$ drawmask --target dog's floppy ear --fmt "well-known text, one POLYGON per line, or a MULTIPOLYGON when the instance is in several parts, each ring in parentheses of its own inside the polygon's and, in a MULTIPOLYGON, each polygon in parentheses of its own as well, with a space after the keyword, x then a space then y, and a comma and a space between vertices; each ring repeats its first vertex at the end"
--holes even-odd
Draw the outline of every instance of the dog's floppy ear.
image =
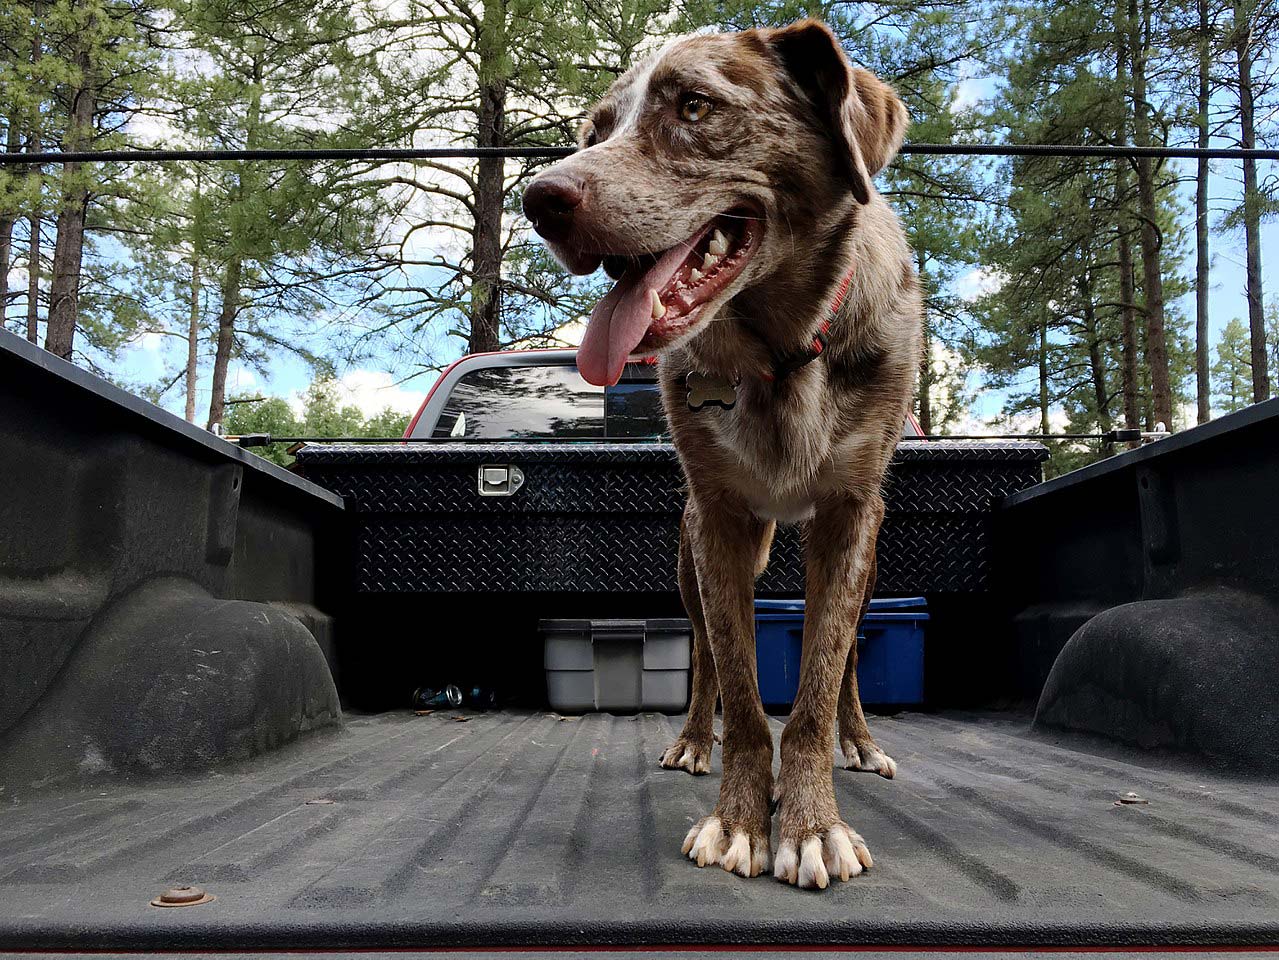
POLYGON ((851 67, 835 36, 825 24, 812 19, 800 21, 788 27, 763 31, 764 38, 822 119, 828 124, 843 161, 852 192, 859 202, 866 203, 870 196, 870 179, 887 165, 900 148, 908 120, 905 106, 891 87, 865 69, 851 67))

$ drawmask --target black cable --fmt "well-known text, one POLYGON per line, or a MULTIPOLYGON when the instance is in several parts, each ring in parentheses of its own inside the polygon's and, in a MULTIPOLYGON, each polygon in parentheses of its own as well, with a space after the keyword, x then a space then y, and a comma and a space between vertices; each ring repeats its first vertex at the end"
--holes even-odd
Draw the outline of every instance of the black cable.
MULTIPOLYGON (((280 443, 377 444, 393 445, 430 443, 439 445, 517 442, 575 442, 552 438, 509 438, 505 440, 489 438, 395 437, 347 437, 297 436, 279 437, 269 434, 256 433, 241 435, 229 435, 224 438, 245 448, 280 443)), ((1147 438, 1171 436, 1167 433, 1147 434, 1137 430, 1113 430, 1107 433, 1051 434, 1033 434, 927 435, 902 438, 907 441, 1008 440, 1042 441, 1047 440, 1101 440, 1109 442, 1137 442, 1147 438)), ((629 441, 644 442, 662 441, 670 439, 661 435, 657 436, 625 438, 629 441)), ((616 438, 601 438, 582 441, 591 443, 610 442, 623 442, 616 438)))
POLYGON ((1279 160, 1279 149, 1253 148, 1144 147, 1123 145, 1021 144, 910 144, 902 147, 901 154, 1014 156, 1029 157, 1040 156, 1118 158, 1235 159, 1279 160))
MULTIPOLYGON (((574 147, 441 147, 437 148, 361 148, 218 150, 149 150, 141 149, 94 151, 21 153, 0 152, 0 166, 95 162, 231 161, 286 160, 396 160, 497 157, 547 159, 561 158, 576 152, 574 147)), ((921 143, 902 146, 901 154, 1033 157, 1039 156, 1117 158, 1234 159, 1279 160, 1279 149, 1107 146, 1060 144, 935 144, 921 143)))
POLYGON ((565 440, 561 438, 536 438, 514 437, 503 439, 484 438, 422 437, 359 437, 301 436, 278 437, 270 434, 255 433, 240 435, 226 435, 221 437, 244 448, 276 444, 312 443, 339 444, 377 444, 390 445, 431 443, 439 445, 448 444, 463 444, 565 442, 599 443, 604 442, 657 442, 669 440, 667 436, 657 435, 625 438, 625 441, 603 437, 585 440, 565 440))
POLYGON ((576 147, 443 147, 439 148, 357 148, 301 149, 149 150, 142 149, 70 152, 21 153, 0 153, 0 164, 16 164, 33 165, 49 163, 93 162, 227 161, 284 160, 359 160, 364 159, 389 160, 498 157, 558 158, 570 155, 576 147))
POLYGON ((1082 434, 989 434, 939 435, 903 436, 903 440, 947 441, 952 440, 1025 440, 1032 441, 1055 440, 1101 440, 1114 439, 1111 435, 1098 433, 1086 433, 1082 434))

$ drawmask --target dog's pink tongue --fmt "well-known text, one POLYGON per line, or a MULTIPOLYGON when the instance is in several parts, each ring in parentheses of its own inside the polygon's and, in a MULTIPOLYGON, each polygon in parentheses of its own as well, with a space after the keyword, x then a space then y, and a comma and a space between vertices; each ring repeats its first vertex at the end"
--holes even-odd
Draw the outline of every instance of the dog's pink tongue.
POLYGON ((643 285, 644 276, 637 278, 628 273, 622 277, 593 310, 577 356, 577 366, 584 379, 595 385, 608 386, 617 383, 624 368, 627 356, 639 345, 652 321, 647 286, 643 285))
POLYGON ((629 270, 593 310, 577 356, 578 369, 584 379, 595 385, 610 386, 619 381, 628 356, 634 352, 653 323, 649 289, 662 290, 688 254, 692 242, 668 251, 647 271, 637 277, 629 270))

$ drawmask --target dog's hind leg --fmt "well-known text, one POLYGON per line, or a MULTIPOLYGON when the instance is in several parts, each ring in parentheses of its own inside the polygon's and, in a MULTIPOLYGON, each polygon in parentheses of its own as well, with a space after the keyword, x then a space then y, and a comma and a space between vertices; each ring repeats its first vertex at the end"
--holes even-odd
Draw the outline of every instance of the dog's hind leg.
POLYGON ((781 769, 778 785, 780 832, 774 872, 778 879, 804 887, 826 888, 832 876, 847 880, 873 865, 866 843, 840 817, 834 791, 830 738, 853 637, 850 629, 866 595, 876 537, 885 510, 878 493, 862 499, 844 498, 819 503, 809 531, 806 570, 806 606, 799 686, 790 717, 781 739, 781 769))
POLYGON ((688 527, 688 514, 692 507, 690 503, 681 522, 678 576, 682 599, 692 627, 693 637, 692 664, 692 690, 689 711, 682 732, 661 756, 660 765, 668 769, 682 769, 692 774, 709 773, 713 743, 713 721, 719 694, 719 687, 714 660, 707 633, 688 527))
POLYGON ((760 577, 766 570, 770 557, 772 545, 775 537, 776 529, 776 522, 769 520, 766 525, 761 545, 756 561, 754 574, 756 578, 760 577))
POLYGON ((897 767, 896 762, 881 750, 872 737, 865 719, 859 695, 856 669, 858 650, 855 638, 868 609, 876 581, 877 561, 872 552, 863 600, 852 626, 854 641, 850 646, 838 701, 838 733, 840 745, 845 758, 845 769, 872 772, 888 779, 894 777, 897 767))
POLYGON ((685 838, 682 851, 701 866, 717 864, 744 877, 755 877, 770 866, 770 804, 772 780, 772 737, 760 699, 756 674, 753 607, 754 563, 759 554, 767 527, 743 503, 715 494, 687 513, 687 532, 696 566, 698 587, 723 705, 723 769, 718 802, 713 813, 696 823, 685 838))

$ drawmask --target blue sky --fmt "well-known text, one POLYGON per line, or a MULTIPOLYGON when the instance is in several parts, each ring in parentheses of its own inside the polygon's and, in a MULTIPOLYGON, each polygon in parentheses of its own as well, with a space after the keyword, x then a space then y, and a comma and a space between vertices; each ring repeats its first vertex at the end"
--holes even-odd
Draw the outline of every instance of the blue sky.
MULTIPOLYGON (((1247 309, 1245 267, 1245 247, 1243 231, 1213 233, 1210 237, 1209 325, 1214 361, 1216 344, 1221 332, 1231 319, 1239 318, 1247 325, 1247 309)), ((1238 161, 1217 161, 1211 163, 1209 183, 1210 222, 1215 225, 1226 210, 1235 205, 1241 192, 1238 161)), ((1261 240, 1263 291, 1268 305, 1279 300, 1279 288, 1274 281, 1266 282, 1270 276, 1277 276, 1272 268, 1279 255, 1279 222, 1262 224, 1261 240)), ((971 409, 976 420, 989 421, 998 416, 1007 396, 1001 391, 979 391, 971 409)), ((1189 181, 1182 187, 1188 212, 1193 210, 1195 161, 1171 160, 1189 181)), ((1193 232, 1188 239, 1188 255, 1179 268, 1183 276, 1193 282, 1195 267, 1193 232)), ((1195 311, 1195 297, 1193 289, 1183 297, 1173 302, 1180 305, 1181 312, 1193 322, 1195 311)), ((1029 369, 1023 386, 1030 387, 1038 374, 1029 369)), ((1193 222, 1187 217, 1187 228, 1193 231, 1193 222)), ((1265 164, 1261 164, 1261 176, 1265 174, 1265 164)), ((1179 428, 1191 423, 1180 423, 1179 428)))
MULTIPOLYGON (((437 375, 423 365, 442 365, 462 354, 462 341, 429 332, 412 344, 385 345, 356 365, 338 371, 344 399, 371 414, 388 406, 403 412, 413 412, 437 375)), ((1243 235, 1241 231, 1232 234, 1218 233, 1212 236, 1210 323, 1214 346, 1222 328, 1234 317, 1246 318, 1243 235)), ((241 394, 282 396, 295 401, 313 378, 306 364, 286 352, 273 357, 264 375, 241 363, 233 363, 228 376, 228 395, 241 394)), ((179 338, 152 334, 123 350, 113 372, 121 379, 133 383, 156 382, 167 370, 174 371, 185 359, 185 345, 179 338)), ((1238 161, 1213 161, 1210 181, 1211 221, 1215 226, 1225 210, 1237 202, 1240 174, 1238 161)), ((977 108, 997 93, 998 77, 972 76, 958 82, 954 110, 977 108)), ((968 425, 976 426, 996 418, 1007 397, 1000 391, 978 390, 968 425)), ((1279 222, 1262 225, 1263 274, 1279 255, 1279 222)), ((1186 178, 1181 187, 1187 211, 1193 210, 1194 161, 1168 161, 1186 178)), ((981 266, 956 279, 956 292, 977 292, 988 279, 981 266)), ((197 409, 201 423, 209 400, 210 360, 204 360, 197 409)), ((163 405, 180 414, 185 401, 179 389, 173 389, 163 405)), ((1183 275, 1191 279, 1194 271, 1193 242, 1186 261, 1179 266, 1183 275)), ((1193 317, 1193 292, 1182 301, 1182 312, 1193 317)), ((1279 298, 1279 288, 1266 290, 1268 302, 1279 298)), ((326 335, 321 324, 316 323, 316 338, 326 335)), ((1274 170, 1262 164, 1262 177, 1274 170)), ((1027 386, 1034 378, 1034 371, 1027 371, 1027 386)))
MULTIPOLYGON (((385 348, 363 363, 339 371, 345 398, 371 414, 387 406, 407 413, 415 409, 436 376, 431 370, 414 372, 424 358, 385 348)), ((1222 329, 1233 317, 1246 318, 1243 235, 1216 233, 1212 238, 1210 321, 1214 345, 1222 329)), ((301 360, 283 353, 271 361, 268 375, 262 376, 240 363, 233 363, 228 378, 228 394, 247 393, 295 398, 311 383, 311 371, 301 360)), ((117 374, 130 381, 154 381, 181 361, 186 346, 173 337, 150 335, 122 352, 117 374)), ((1237 193, 1237 163, 1216 160, 1209 188, 1214 199, 1213 223, 1237 193)), ((996 417, 1005 399, 1002 392, 980 391, 972 409, 975 420, 985 421, 996 417)), ((435 363, 446 362, 462 354, 461 340, 433 336, 431 353, 435 363)), ((1279 254, 1279 222, 1263 225, 1263 271, 1279 254)), ((209 371, 206 362, 201 381, 200 412, 207 407, 209 371)), ((176 389, 163 405, 181 414, 184 399, 176 389)), ((979 271, 958 279, 959 289, 971 289, 980 283, 979 271)), ((1193 256, 1182 264, 1182 273, 1192 277, 1194 268, 1193 256)), ((1182 302, 1185 314, 1193 315, 1193 293, 1182 302)), ((1193 175, 1193 163, 1175 160, 1188 175, 1193 175)), ((1279 288, 1267 290, 1268 300, 1279 296, 1279 288)))

